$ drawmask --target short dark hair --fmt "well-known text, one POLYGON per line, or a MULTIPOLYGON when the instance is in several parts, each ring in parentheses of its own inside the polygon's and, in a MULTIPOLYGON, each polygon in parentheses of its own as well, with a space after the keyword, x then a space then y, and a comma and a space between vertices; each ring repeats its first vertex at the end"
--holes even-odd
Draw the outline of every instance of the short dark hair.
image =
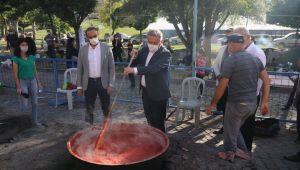
POLYGON ((88 27, 85 32, 87 34, 88 31, 92 31, 93 30, 97 31, 99 30, 95 27, 88 27))
MULTIPOLYGON (((14 55, 17 57, 21 57, 21 53, 20 44, 24 42, 26 42, 28 46, 28 47, 29 48, 29 45, 28 40, 25 38, 18 38, 18 42, 16 47, 15 48, 14 55)), ((28 49, 28 51, 26 52, 27 56, 29 54, 29 49, 28 49)))

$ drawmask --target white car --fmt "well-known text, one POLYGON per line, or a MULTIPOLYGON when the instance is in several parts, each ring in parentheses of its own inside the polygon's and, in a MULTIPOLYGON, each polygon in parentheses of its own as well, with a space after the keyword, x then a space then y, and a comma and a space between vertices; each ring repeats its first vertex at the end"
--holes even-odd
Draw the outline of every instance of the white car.
POLYGON ((125 42, 129 42, 128 41, 130 38, 131 37, 124 33, 118 33, 121 35, 121 39, 125 42))
POLYGON ((298 46, 300 43, 300 34, 298 34, 298 39, 296 37, 296 32, 292 32, 294 33, 290 33, 281 38, 277 38, 273 40, 275 41, 273 41, 275 45, 279 46, 281 48, 291 47, 295 47, 295 42, 298 46), (296 38, 297 39, 297 43, 296 40, 296 38))
POLYGON ((139 44, 143 42, 147 41, 147 34, 142 34, 142 41, 139 34, 137 35, 135 35, 130 38, 130 42, 133 44, 139 44))
POLYGON ((270 55, 268 54, 275 49, 272 36, 268 34, 254 34, 253 36, 252 34, 252 39, 255 41, 256 45, 260 47, 264 51, 266 55, 270 55))

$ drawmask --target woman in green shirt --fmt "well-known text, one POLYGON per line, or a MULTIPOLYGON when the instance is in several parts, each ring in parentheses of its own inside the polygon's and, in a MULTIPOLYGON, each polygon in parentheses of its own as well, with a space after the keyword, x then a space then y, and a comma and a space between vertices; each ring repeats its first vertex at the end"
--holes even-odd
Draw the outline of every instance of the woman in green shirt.
POLYGON ((12 58, 13 64, 13 74, 16 85, 16 89, 19 96, 20 95, 21 106, 21 110, 24 111, 28 106, 28 100, 29 96, 31 98, 32 112, 32 121, 33 125, 37 126, 41 125, 38 123, 37 116, 37 104, 38 92, 38 88, 42 88, 40 81, 39 81, 37 72, 35 64, 35 56, 31 55, 28 54, 29 48, 27 40, 24 38, 20 38, 17 46, 14 53, 16 55, 12 58))

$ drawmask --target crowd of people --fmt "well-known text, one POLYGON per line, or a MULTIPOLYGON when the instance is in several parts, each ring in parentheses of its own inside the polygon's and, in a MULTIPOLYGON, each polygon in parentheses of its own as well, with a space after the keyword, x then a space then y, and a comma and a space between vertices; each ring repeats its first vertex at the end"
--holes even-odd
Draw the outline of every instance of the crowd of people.
MULTIPOLYGON (((216 133, 223 133, 224 147, 224 151, 218 153, 219 158, 224 160, 233 161, 236 157, 248 160, 252 159, 252 148, 255 124, 255 115, 259 105, 262 114, 265 115, 269 110, 268 101, 270 89, 270 81, 265 68, 266 64, 266 57, 264 53, 251 39, 250 31, 243 27, 232 29, 228 29, 226 32, 227 43, 221 48, 215 60, 213 67, 217 80, 215 95, 207 108, 206 113, 210 115, 214 108, 223 112, 223 128, 216 133)), ((85 105, 86 109, 85 120, 90 124, 94 124, 95 106, 95 99, 99 96, 104 117, 107 117, 110 110, 110 98, 115 85, 115 61, 122 61, 121 52, 123 48, 120 35, 115 35, 112 43, 113 49, 107 44, 99 41, 98 33, 98 29, 94 27, 90 27, 85 31, 88 42, 77 51, 75 38, 69 37, 67 41, 67 50, 66 59, 77 59, 77 95, 81 96, 85 95, 85 105)), ((147 40, 139 50, 134 49, 131 43, 127 43, 128 51, 128 61, 133 58, 132 64, 124 69, 123 74, 130 77, 131 87, 135 87, 135 76, 140 76, 140 81, 139 86, 142 93, 142 99, 145 116, 149 125, 166 132, 165 123, 167 104, 168 99, 171 95, 169 88, 169 75, 168 70, 172 53, 167 49, 167 44, 163 45, 163 34, 158 30, 150 30, 147 35, 147 40)), ((26 108, 30 97, 32 108, 32 121, 34 125, 40 126, 37 117, 38 113, 37 104, 38 89, 42 88, 35 65, 35 57, 36 49, 29 38, 25 37, 17 38, 14 44, 12 36, 6 39, 9 39, 10 47, 14 50, 13 65, 13 73, 17 92, 20 97, 22 108, 26 108)), ((206 68, 205 54, 204 50, 199 49, 198 56, 196 62, 197 66, 206 68)), ((53 55, 51 44, 56 40, 49 31, 45 39, 48 45, 49 55, 53 55)), ((300 100, 296 98, 298 134, 300 131, 299 125, 300 100)), ((299 161, 300 152, 295 155, 285 157, 285 159, 293 161, 299 161)), ((196 74, 198 78, 203 78, 205 74, 205 70, 198 70, 196 74)), ((295 83, 294 92, 299 96, 299 86, 295 83)), ((73 67, 71 63, 67 63, 68 67, 73 67)), ((299 141, 299 135, 296 141, 299 141)))

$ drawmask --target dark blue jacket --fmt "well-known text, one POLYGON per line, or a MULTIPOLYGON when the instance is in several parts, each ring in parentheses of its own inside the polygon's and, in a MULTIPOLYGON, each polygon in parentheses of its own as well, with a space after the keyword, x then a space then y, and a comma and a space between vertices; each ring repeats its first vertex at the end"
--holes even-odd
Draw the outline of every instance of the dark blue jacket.
POLYGON ((171 53, 163 46, 160 47, 157 52, 154 53, 150 61, 149 60, 148 66, 145 66, 146 61, 149 51, 148 47, 144 46, 138 53, 138 55, 136 59, 135 59, 133 63, 133 67, 135 67, 136 66, 138 71, 138 75, 145 75, 146 89, 149 96, 151 100, 158 101, 164 100, 169 98, 171 95, 169 89, 169 75, 168 70, 170 62, 171 57, 171 53))

